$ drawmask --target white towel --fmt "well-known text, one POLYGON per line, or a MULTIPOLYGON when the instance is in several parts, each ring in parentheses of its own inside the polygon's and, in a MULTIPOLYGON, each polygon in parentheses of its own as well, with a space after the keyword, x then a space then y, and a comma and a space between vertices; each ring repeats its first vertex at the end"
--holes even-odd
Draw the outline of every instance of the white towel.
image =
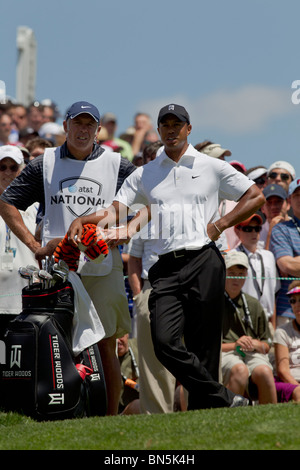
POLYGON ((101 321, 100 320, 93 303, 84 287, 80 278, 75 272, 69 270, 68 280, 72 285, 74 292, 74 308, 73 331, 73 351, 76 356, 82 352, 85 349, 101 340, 106 335, 101 321))

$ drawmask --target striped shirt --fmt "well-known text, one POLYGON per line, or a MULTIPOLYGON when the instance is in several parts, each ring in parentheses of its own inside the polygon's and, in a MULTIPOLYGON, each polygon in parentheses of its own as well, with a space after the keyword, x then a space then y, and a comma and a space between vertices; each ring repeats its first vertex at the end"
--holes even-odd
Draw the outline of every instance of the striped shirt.
MULTIPOLYGON (((40 203, 40 216, 44 214, 45 201, 44 196, 43 161, 43 155, 40 155, 27 164, 21 173, 1 195, 1 200, 16 207, 17 209, 25 211, 29 206, 36 202, 40 203)), ((133 164, 126 159, 121 157, 117 183, 115 193, 117 193, 123 182, 136 168, 133 164)), ((105 150, 97 144, 95 144, 92 152, 85 160, 92 160, 98 158, 105 150)), ((69 152, 66 142, 60 148, 60 158, 74 158, 69 152)))
MULTIPOLYGON (((300 235, 292 219, 288 221, 279 223, 272 229, 270 244, 269 250, 273 252, 276 260, 284 256, 289 256, 294 257, 300 255, 300 235)), ((281 287, 278 293, 276 301, 276 311, 278 316, 294 318, 294 317, 288 298, 286 294, 288 290, 288 286, 293 281, 289 280, 281 280, 281 287)), ((294 217, 297 224, 300 228, 300 221, 298 218, 294 217)), ((293 275, 288 277, 294 277, 293 275)))

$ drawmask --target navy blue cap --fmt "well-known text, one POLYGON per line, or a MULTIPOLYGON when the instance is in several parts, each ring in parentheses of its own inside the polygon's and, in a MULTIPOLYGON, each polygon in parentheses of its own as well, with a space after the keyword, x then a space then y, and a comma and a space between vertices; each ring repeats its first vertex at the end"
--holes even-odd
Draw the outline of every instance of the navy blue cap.
POLYGON ((66 120, 75 118, 77 116, 84 113, 89 114, 94 118, 96 122, 100 122, 100 114, 98 110, 95 106, 88 102, 84 101, 79 101, 71 105, 66 114, 66 120))
POLYGON ((282 199, 287 199, 288 195, 286 191, 282 186, 275 184, 269 184, 263 189, 263 193, 266 199, 267 199, 272 196, 276 196, 281 198, 282 199))
POLYGON ((165 106, 160 110, 158 117, 158 125, 159 125, 161 121, 166 115, 170 114, 174 115, 181 121, 186 122, 190 125, 190 118, 188 113, 184 107, 180 105, 174 104, 170 104, 165 106))

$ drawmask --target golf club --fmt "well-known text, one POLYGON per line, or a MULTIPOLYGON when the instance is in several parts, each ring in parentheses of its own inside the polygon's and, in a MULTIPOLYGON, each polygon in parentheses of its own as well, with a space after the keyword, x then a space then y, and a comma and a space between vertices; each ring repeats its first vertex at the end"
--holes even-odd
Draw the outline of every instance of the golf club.
POLYGON ((37 266, 31 265, 27 265, 26 268, 29 272, 32 272, 32 279, 33 283, 41 282, 39 280, 38 274, 39 268, 37 266))
POLYGON ((50 281, 54 278, 53 277, 48 271, 44 270, 39 270, 38 273, 39 278, 42 280, 42 285, 43 289, 45 289, 49 288, 50 281))
POLYGON ((28 271, 27 268, 23 267, 20 267, 18 271, 20 276, 23 278, 28 280, 28 286, 31 286, 32 284, 32 271, 28 271))

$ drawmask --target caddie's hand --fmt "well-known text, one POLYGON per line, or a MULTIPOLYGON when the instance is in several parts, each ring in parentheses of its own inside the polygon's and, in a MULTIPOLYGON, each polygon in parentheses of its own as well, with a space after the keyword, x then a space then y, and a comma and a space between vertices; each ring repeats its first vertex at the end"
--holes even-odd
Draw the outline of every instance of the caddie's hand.
POLYGON ((83 225, 80 218, 76 218, 71 224, 67 232, 68 242, 74 246, 77 246, 80 241, 81 243, 81 239, 83 230, 83 225))
POLYGON ((97 260, 103 259, 108 255, 109 251, 108 245, 105 241, 105 235, 100 228, 93 224, 83 224, 83 230, 81 238, 81 243, 78 244, 78 248, 82 251, 84 251, 85 255, 92 260, 99 259, 97 260))
POLYGON ((210 223, 207 226, 207 233, 209 237, 212 241, 214 241, 218 240, 221 234, 217 229, 215 225, 216 224, 210 223))
POLYGON ((113 248, 121 244, 125 244, 129 242, 130 238, 129 239, 128 233, 127 226, 121 226, 119 227, 111 228, 105 231, 105 240, 109 248, 113 248))
POLYGON ((35 257, 39 262, 47 256, 51 257, 57 245, 61 240, 61 238, 56 238, 54 239, 49 241, 46 245, 42 247, 40 246, 35 252, 35 257))

